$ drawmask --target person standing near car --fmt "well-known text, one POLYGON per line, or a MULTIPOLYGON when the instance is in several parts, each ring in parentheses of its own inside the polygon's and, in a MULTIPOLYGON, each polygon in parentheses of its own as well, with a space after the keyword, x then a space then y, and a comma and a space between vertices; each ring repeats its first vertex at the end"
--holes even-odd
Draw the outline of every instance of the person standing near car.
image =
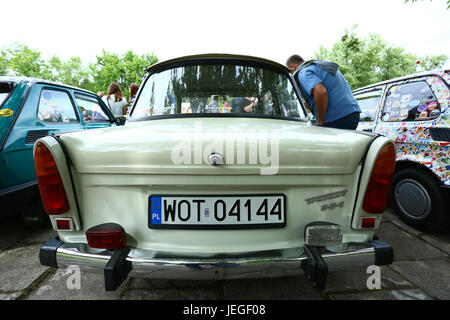
POLYGON ((129 107, 125 113, 126 114, 128 114, 129 109, 133 104, 136 97, 137 92, 139 87, 136 83, 131 83, 129 86, 129 107))
POLYGON ((125 115, 127 110, 127 101, 123 96, 123 92, 119 84, 113 81, 108 88, 107 94, 102 99, 109 108, 115 117, 120 117, 125 115))
POLYGON ((301 91, 317 120, 316 125, 334 128, 349 129, 353 130, 357 128, 361 111, 348 83, 344 77, 338 69, 338 64, 323 60, 310 60, 305 62, 299 55, 293 55, 285 62, 299 85, 301 91))

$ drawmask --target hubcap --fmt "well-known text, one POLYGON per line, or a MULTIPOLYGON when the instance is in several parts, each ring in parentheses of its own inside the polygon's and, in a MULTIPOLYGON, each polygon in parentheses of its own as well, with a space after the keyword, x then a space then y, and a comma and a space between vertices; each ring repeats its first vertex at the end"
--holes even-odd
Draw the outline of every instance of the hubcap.
POLYGON ((399 182, 395 187, 394 192, 395 200, 401 212, 409 218, 413 220, 423 220, 430 214, 431 210, 431 200, 429 195, 426 189, 418 182, 414 180, 410 179, 404 179, 399 182))

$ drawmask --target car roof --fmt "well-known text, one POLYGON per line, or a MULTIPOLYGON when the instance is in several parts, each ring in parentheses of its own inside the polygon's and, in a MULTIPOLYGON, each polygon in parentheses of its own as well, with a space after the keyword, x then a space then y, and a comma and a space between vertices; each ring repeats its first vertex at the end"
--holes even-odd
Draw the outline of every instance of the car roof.
POLYGON ((252 62, 265 65, 270 66, 284 73, 289 73, 289 69, 285 66, 281 64, 271 60, 259 57, 244 55, 231 54, 217 53, 211 53, 207 54, 202 54, 185 56, 159 62, 147 68, 147 72, 151 72, 158 69, 162 69, 169 68, 173 65, 181 65, 185 62, 193 61, 222 60, 238 60, 248 62, 252 62))
POLYGON ((81 91, 86 93, 95 94, 94 92, 84 89, 68 85, 61 83, 37 78, 22 76, 0 76, 0 82, 12 82, 16 83, 16 84, 21 82, 26 83, 30 83, 28 84, 32 85, 36 83, 40 83, 59 86, 64 87, 70 89, 81 91))
POLYGON ((437 69, 435 70, 426 71, 422 72, 408 75, 395 78, 379 82, 372 84, 353 90, 353 94, 354 93, 375 87, 395 82, 407 80, 412 78, 416 78, 429 75, 441 75, 441 74, 446 72, 448 70, 441 69, 437 69))

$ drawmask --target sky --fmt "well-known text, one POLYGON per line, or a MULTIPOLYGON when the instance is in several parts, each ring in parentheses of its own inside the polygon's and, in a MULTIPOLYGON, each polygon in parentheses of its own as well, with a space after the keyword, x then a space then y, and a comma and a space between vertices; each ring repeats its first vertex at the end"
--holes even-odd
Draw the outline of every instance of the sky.
MULTIPOLYGON (((42 52, 44 59, 56 55, 63 59, 79 55, 85 63, 96 61, 96 55, 100 55, 103 50, 120 54, 130 50, 138 54, 153 53, 162 61, 186 55, 205 53, 229 53, 251 55, 266 58, 283 64, 290 55, 298 54, 305 58, 311 58, 321 45, 329 48, 340 39, 346 28, 350 29, 353 24, 358 24, 356 31, 359 36, 365 37, 372 33, 379 33, 389 44, 403 47, 408 52, 421 56, 429 54, 447 54, 450 58, 450 9, 447 10, 446 0, 419 0, 413 3, 406 3, 402 0, 237 0, 80 0, 76 1, 46 0, 1 1, 0 18, 3 26, 0 38, 0 48, 19 42, 42 52)), ((448 60, 445 67, 450 67, 448 60)))

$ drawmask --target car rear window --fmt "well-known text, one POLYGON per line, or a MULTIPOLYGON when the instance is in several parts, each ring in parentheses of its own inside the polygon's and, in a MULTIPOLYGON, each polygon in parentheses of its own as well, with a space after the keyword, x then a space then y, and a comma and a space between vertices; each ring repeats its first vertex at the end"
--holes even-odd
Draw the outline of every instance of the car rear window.
POLYGON ((375 117, 380 101, 382 93, 382 89, 378 90, 374 90, 355 95, 356 100, 357 100, 361 110, 360 119, 361 122, 367 122, 374 121, 375 117))
POLYGON ((4 103, 5 101, 6 103, 6 98, 10 95, 13 90, 14 86, 14 84, 10 82, 0 82, 0 107, 2 107, 4 103))
POLYGON ((434 119, 440 116, 441 112, 439 102, 438 102, 426 81, 414 81, 412 82, 396 85, 392 85, 388 90, 382 116, 382 121, 424 121, 434 119))
POLYGON ((243 65, 227 64, 201 64, 179 67, 152 74, 145 82, 130 114, 133 119, 146 118, 156 116, 216 114, 218 116, 226 114, 247 115, 261 115, 294 118, 305 118, 305 113, 288 75, 282 74, 275 71, 263 68, 243 65))

